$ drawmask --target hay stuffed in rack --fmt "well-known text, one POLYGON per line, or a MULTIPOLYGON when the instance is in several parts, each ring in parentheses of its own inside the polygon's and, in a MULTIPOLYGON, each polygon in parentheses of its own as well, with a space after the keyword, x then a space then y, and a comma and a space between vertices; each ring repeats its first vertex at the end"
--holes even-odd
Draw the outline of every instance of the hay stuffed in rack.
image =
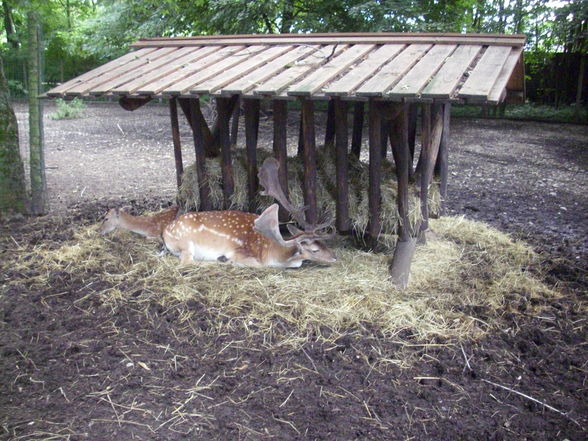
MULTIPOLYGON (((368 198, 368 189, 365 183, 369 181, 369 166, 350 154, 349 159, 349 214, 354 232, 361 238, 366 233, 369 221, 368 198)), ((396 201, 397 191, 397 184, 394 166, 390 161, 384 160, 382 164, 381 208, 382 230, 378 239, 381 244, 387 247, 394 247, 399 219, 396 201)), ((329 149, 319 149, 317 153, 317 200, 318 210, 322 213, 335 213, 336 183, 335 164, 332 153, 329 149)), ((237 148, 233 153, 234 192, 230 200, 232 209, 247 211, 249 207, 247 189, 247 165, 245 151, 237 148)), ((287 157, 289 197, 293 205, 304 206, 302 184, 304 175, 302 158, 294 157, 287 157)), ((185 169, 178 197, 180 204, 190 210, 196 209, 199 205, 198 183, 195 163, 185 169)), ((210 188, 210 197, 214 209, 222 209, 223 203, 221 159, 216 158, 206 160, 207 182, 210 188)), ((409 220, 415 226, 421 215, 418 189, 411 185, 409 220)), ((437 185, 432 185, 428 195, 431 213, 439 212, 440 198, 437 185)), ((253 203, 257 211, 263 211, 274 202, 273 198, 258 195, 253 203)), ((273 154, 268 150, 257 149, 258 165, 273 154)))

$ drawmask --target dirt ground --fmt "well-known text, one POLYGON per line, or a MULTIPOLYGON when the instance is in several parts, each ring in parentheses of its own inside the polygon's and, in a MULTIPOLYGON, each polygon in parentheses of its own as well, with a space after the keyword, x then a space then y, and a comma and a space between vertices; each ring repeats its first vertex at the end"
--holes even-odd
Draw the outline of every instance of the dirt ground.
MULTIPOLYGON (((452 122, 448 211, 488 223, 527 241, 542 253, 545 278, 565 295, 544 305, 541 314, 529 313, 532 301, 505 305, 501 324, 481 340, 423 342, 411 337, 410 330, 396 340, 386 339, 367 326, 331 343, 328 329, 319 335, 310 333, 301 350, 270 345, 266 335, 248 333, 227 315, 225 334, 207 332, 217 317, 196 300, 163 307, 153 303, 146 311, 132 300, 112 310, 96 295, 104 286, 99 273, 50 273, 47 287, 32 287, 26 280, 38 271, 34 266, 22 271, 0 263, 0 439, 13 440, 428 440, 585 440, 588 423, 588 383, 586 309, 588 246, 588 126, 497 120, 457 119, 452 122), (183 320, 185 309, 200 311, 197 322, 183 320), (374 362, 384 354, 392 361, 384 364, 374 362)), ((5 262, 12 253, 46 244, 56 247, 72 239, 77 228, 97 222, 108 207, 127 205, 137 213, 169 204, 175 197, 175 175, 167 106, 153 105, 128 113, 114 104, 93 104, 83 119, 55 121, 45 118, 46 165, 52 213, 44 218, 0 223, 0 262, 5 262)), ((193 161, 190 131, 182 120, 181 130, 185 165, 193 161)), ((26 107, 16 104, 22 146, 26 146, 26 107)), ((260 139, 269 145, 271 129, 264 118, 260 139)), ((298 123, 293 116, 289 130, 294 146, 298 123)), ((276 322, 276 332, 287 332, 287 324, 276 322)), ((483 321, 483 310, 475 313, 483 321)))

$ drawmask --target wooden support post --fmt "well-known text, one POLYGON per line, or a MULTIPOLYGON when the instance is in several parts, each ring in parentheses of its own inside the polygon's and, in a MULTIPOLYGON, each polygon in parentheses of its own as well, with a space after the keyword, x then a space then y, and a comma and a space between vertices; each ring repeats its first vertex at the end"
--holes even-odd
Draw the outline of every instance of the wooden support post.
MULTIPOLYGON (((278 174, 279 182, 286 197, 289 197, 288 180, 287 153, 287 120, 288 114, 287 101, 283 100, 273 100, 273 117, 274 121, 273 142, 273 149, 274 155, 278 161, 279 165, 278 174)), ((282 221, 288 221, 290 215, 281 207, 279 214, 279 219, 282 221)))
POLYGON ((257 147, 259 127, 260 103, 259 99, 244 99, 243 103, 244 108, 247 165, 248 183, 248 192, 249 210, 252 211, 256 210, 255 202, 258 190, 257 163, 256 149, 257 147))
POLYGON ((386 158, 387 153, 388 141, 391 125, 391 123, 389 119, 383 118, 381 121, 381 154, 383 159, 386 158))
POLYGON ((351 229, 349 215, 349 198, 348 175, 348 122, 347 120, 348 106, 347 102, 343 101, 339 98, 334 98, 333 101, 335 120, 335 125, 336 167, 337 192, 336 207, 336 228, 341 233, 348 233, 351 229))
POLYGON ((197 115, 201 115, 199 98, 191 98, 187 104, 189 108, 191 117, 191 125, 193 132, 193 136, 195 152, 197 176, 199 191, 200 204, 198 208, 200 211, 204 211, 212 209, 209 184, 206 178, 206 168, 205 161, 206 157, 204 136, 204 132, 202 122, 197 115))
POLYGON ((368 203, 369 214, 368 235, 368 245, 373 248, 376 246, 381 229, 380 207, 381 203, 381 180, 382 146, 381 133, 382 117, 381 113, 382 104, 370 98, 369 105, 369 125, 368 129, 369 135, 369 180, 368 203))
POLYGON ((409 178, 412 179, 414 172, 414 159, 415 155, 416 135, 417 128, 418 106, 416 103, 409 104, 408 129, 408 141, 410 156, 409 178))
POLYGON ((223 205, 225 209, 230 208, 231 203, 230 199, 234 191, 234 182, 231 155, 229 125, 229 120, 231 112, 231 103, 229 98, 216 98, 219 130, 221 154, 222 187, 223 193, 223 205))
POLYGON ((364 117, 364 102, 354 102, 353 127, 351 149, 351 154, 359 159, 361 152, 362 137, 364 117))
POLYGON ((389 270, 392 282, 401 289, 407 288, 410 272, 410 268, 416 245, 416 238, 410 224, 408 215, 409 207, 409 177, 410 155, 408 140, 408 123, 409 115, 408 104, 398 104, 403 107, 402 111, 392 124, 394 136, 391 139, 392 152, 396 166, 397 182, 398 186, 397 197, 397 205, 401 224, 399 228, 399 238, 392 257, 389 270))
POLYGON ((420 176, 420 192, 421 214, 422 219, 420 227, 418 239, 419 243, 426 243, 426 238, 425 233, 428 227, 429 217, 429 203, 428 198, 429 188, 432 178, 441 140, 443 124, 443 119, 442 108, 440 104, 434 104, 432 108, 431 118, 432 124, 431 132, 427 137, 428 142, 422 146, 422 150, 419 162, 422 164, 420 176))
POLYGON ((236 102, 233 108, 231 116, 232 120, 231 125, 231 132, 230 143, 232 147, 236 147, 237 143, 239 123, 240 111, 240 103, 241 101, 239 95, 236 102))
POLYGON ((332 98, 328 103, 327 117, 326 124, 325 136, 324 147, 327 148, 331 148, 334 146, 335 138, 335 104, 332 98))
POLYGON ((183 164, 182 155, 180 134, 178 117, 177 104, 177 99, 174 97, 169 100, 170 114, 172 134, 172 138, 174 149, 175 166, 176 172, 177 187, 179 188, 181 184, 183 172, 183 164))
POLYGON ((430 144, 431 126, 431 104, 426 103, 422 105, 421 130, 421 153, 419 157, 415 170, 414 174, 416 178, 422 173, 423 161, 423 151, 426 146, 430 144))
POLYGON ((316 187, 317 175, 315 138, 314 115, 314 102, 308 99, 301 99, 302 117, 303 147, 304 171, 304 203, 307 208, 306 213, 306 221, 311 224, 316 224, 318 220, 316 187))
POLYGON ((441 199, 441 205, 438 215, 442 215, 444 211, 444 206, 447 194, 449 147, 450 121, 451 104, 446 102, 443 106, 443 127, 436 167, 436 171, 439 181, 439 188, 441 199))
POLYGON ((208 126, 201 110, 200 105, 194 110, 195 114, 192 114, 192 98, 177 98, 178 102, 183 112, 193 131, 198 130, 202 132, 203 142, 203 147, 205 150, 206 157, 216 157, 218 154, 218 147, 213 135, 208 126))
POLYGON ((303 121, 302 112, 301 110, 299 125, 298 142, 297 157, 302 160, 304 147, 303 124, 303 121))

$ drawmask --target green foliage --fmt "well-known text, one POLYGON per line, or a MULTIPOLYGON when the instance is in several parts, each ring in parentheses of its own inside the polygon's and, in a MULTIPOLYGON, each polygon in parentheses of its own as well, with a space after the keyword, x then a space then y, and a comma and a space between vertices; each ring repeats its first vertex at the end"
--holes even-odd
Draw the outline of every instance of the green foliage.
POLYGON ((528 104, 522 105, 514 105, 506 107, 505 117, 515 119, 536 120, 554 122, 581 123, 588 124, 588 109, 584 108, 578 111, 573 105, 556 108, 552 106, 528 104))
POLYGON ((488 114, 484 114, 483 107, 474 105, 453 105, 451 111, 452 117, 480 118, 481 117, 492 117, 499 113, 501 117, 512 119, 531 120, 550 122, 575 123, 588 124, 588 109, 585 108, 577 109, 575 105, 556 107, 544 105, 537 105, 528 103, 519 105, 510 104, 506 106, 502 115, 498 108, 487 108, 488 114))
POLYGON ((85 116, 86 105, 81 99, 75 98, 69 102, 61 99, 56 99, 56 111, 50 115, 50 118, 56 120, 81 118, 85 116))

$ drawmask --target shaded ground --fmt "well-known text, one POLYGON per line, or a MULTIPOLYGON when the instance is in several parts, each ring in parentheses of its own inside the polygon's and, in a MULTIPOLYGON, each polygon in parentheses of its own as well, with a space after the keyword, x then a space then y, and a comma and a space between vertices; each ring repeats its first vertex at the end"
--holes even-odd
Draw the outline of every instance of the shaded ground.
MULTIPOLYGON (((580 126, 482 120, 454 120, 452 127, 452 154, 449 211, 485 221, 528 240, 545 254, 546 277, 561 287, 566 296, 545 306, 539 315, 532 313, 537 299, 504 305, 503 325, 478 342, 421 342, 411 338, 409 330, 393 342, 366 328, 332 342, 327 328, 322 335, 311 334, 301 351, 273 344, 289 327, 277 320, 274 335, 259 335, 245 317, 225 318, 226 331, 219 334, 217 320, 203 304, 193 301, 171 305, 145 304, 141 294, 113 307, 98 295, 105 286, 98 273, 51 273, 46 287, 29 282, 39 269, 30 267, 25 271, 1 264, 0 335, 0 439, 21 440, 61 439, 224 440, 584 440, 588 424, 586 334, 586 280, 588 189, 588 127, 580 126), (198 320, 184 320, 187 309, 199 311, 198 320)), ((54 216, 20 223, 1 223, 1 263, 18 251, 42 245, 56 246, 72 240, 75 229, 96 222, 109 206, 130 205, 139 212, 165 204, 174 199, 175 183, 167 107, 153 106, 129 114, 114 105, 92 105, 85 119, 69 121, 46 120, 47 172, 54 216)), ((189 130, 182 125, 185 162, 192 161, 189 130)), ((17 107, 21 132, 26 134, 23 108, 17 107)), ((485 311, 472 311, 472 315, 483 322, 485 311)), ((261 139, 270 140, 271 131, 264 127, 261 139)), ((296 134, 296 120, 292 120, 290 133, 296 134)))

